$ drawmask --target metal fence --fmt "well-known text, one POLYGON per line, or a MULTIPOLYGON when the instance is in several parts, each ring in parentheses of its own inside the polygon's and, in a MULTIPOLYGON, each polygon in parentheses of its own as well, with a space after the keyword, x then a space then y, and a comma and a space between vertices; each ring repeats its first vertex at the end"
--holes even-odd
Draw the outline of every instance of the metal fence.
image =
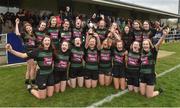
POLYGON ((170 34, 166 37, 165 42, 169 42, 180 41, 180 33, 176 33, 178 34, 170 34))
POLYGON ((7 42, 7 34, 0 34, 0 65, 5 64, 9 63, 8 62, 7 57, 7 53, 4 47, 7 42))

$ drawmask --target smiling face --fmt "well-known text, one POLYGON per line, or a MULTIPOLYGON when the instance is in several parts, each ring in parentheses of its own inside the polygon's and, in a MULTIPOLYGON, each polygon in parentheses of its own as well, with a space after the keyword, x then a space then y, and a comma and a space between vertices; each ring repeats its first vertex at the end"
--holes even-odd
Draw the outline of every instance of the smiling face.
POLYGON ((66 52, 68 50, 69 46, 68 42, 64 41, 61 46, 61 48, 62 52, 66 52))
POLYGON ((51 27, 55 27, 57 23, 57 21, 55 17, 53 17, 50 22, 51 23, 51 27))
POLYGON ((41 22, 39 26, 39 28, 42 32, 43 31, 46 29, 46 23, 45 22, 41 22))
POLYGON ((132 47, 134 52, 139 52, 140 47, 140 43, 136 41, 134 42, 133 43, 132 47))
POLYGON ((89 47, 92 49, 94 49, 96 45, 96 39, 95 38, 91 38, 89 41, 89 47))
POLYGON ((42 42, 42 43, 44 47, 44 49, 49 49, 51 42, 51 41, 49 37, 45 37, 42 42))
POLYGON ((123 48, 123 43, 124 42, 120 41, 116 43, 116 46, 119 51, 121 51, 123 48))
POLYGON ((80 47, 82 43, 80 38, 75 38, 75 45, 76 47, 80 47))
POLYGON ((136 30, 140 28, 140 24, 138 22, 134 22, 133 27, 135 28, 133 29, 137 29, 136 30))
POLYGON ((109 40, 105 39, 102 44, 103 46, 103 48, 108 48, 108 41, 109 40))
POLYGON ((63 25, 64 30, 68 30, 70 26, 70 25, 69 21, 65 21, 63 25))
POLYGON ((146 30, 149 30, 150 26, 148 22, 146 20, 143 24, 143 28, 146 30))
POLYGON ((105 26, 105 21, 103 20, 102 19, 99 23, 99 28, 102 28, 102 30, 105 26))
POLYGON ((32 26, 29 25, 25 27, 26 32, 31 33, 32 33, 32 26))
POLYGON ((150 45, 148 40, 144 40, 143 43, 143 45, 142 46, 144 51, 148 52, 150 49, 150 45))
POLYGON ((124 29, 125 33, 129 33, 130 30, 128 26, 124 26, 126 27, 124 29))

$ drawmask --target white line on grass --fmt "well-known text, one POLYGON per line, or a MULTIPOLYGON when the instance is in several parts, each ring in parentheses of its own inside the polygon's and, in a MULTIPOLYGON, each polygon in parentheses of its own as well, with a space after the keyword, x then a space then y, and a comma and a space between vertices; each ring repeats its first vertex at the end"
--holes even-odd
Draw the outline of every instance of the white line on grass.
MULTIPOLYGON (((117 97, 119 97, 129 92, 127 88, 126 90, 118 92, 117 94, 112 94, 97 102, 92 104, 86 108, 93 108, 103 105, 105 103, 109 102, 113 99, 117 97)), ((175 70, 180 67, 180 64, 179 64, 175 66, 174 67, 167 70, 157 75, 157 78, 165 75, 166 74, 171 72, 175 70)))

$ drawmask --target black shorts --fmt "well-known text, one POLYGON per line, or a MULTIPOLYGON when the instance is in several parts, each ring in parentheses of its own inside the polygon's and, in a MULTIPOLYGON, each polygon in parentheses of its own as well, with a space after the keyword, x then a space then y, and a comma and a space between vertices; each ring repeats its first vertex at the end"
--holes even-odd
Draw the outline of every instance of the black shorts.
POLYGON ((123 67, 119 66, 113 66, 112 72, 112 76, 116 78, 125 78, 125 69, 123 67))
POLYGON ((69 69, 69 77, 72 78, 83 77, 84 75, 83 67, 76 68, 72 67, 69 69))
POLYGON ((138 87, 139 87, 139 78, 137 77, 127 77, 127 83, 128 85, 132 85, 138 87))
POLYGON ((139 73, 135 72, 129 72, 131 73, 127 72, 126 75, 127 79, 127 83, 128 85, 132 85, 138 87, 139 87, 139 73))
POLYGON ((156 76, 153 72, 153 74, 145 74, 141 73, 140 76, 140 82, 142 83, 146 83, 148 85, 155 85, 156 83, 156 76))
POLYGON ((66 81, 67 79, 67 72, 65 71, 60 71, 54 70, 53 75, 54 73, 54 81, 55 79, 54 84, 60 83, 58 82, 62 81, 66 81))
POLYGON ((105 74, 103 75, 111 76, 112 69, 110 68, 104 68, 100 67, 99 70, 99 74, 105 74))
POLYGON ((36 83, 38 87, 38 89, 42 90, 46 89, 47 86, 53 86, 54 84, 54 78, 53 73, 47 74, 42 75, 38 72, 36 79, 36 83))
POLYGON ((87 79, 98 80, 98 74, 99 76, 98 70, 93 70, 85 69, 85 79, 87 79))
POLYGON ((140 74, 139 70, 131 71, 129 71, 126 67, 125 72, 126 77, 138 77, 139 79, 140 74))

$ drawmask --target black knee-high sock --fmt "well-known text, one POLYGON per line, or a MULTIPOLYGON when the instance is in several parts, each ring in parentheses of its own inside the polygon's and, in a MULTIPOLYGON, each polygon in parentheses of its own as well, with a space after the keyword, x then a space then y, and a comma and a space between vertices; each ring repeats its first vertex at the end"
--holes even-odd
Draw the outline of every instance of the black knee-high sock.
POLYGON ((26 79, 25 82, 25 84, 30 84, 30 80, 28 79, 26 79))
POLYGON ((31 84, 35 84, 35 79, 33 79, 32 81, 31 79, 31 84))

